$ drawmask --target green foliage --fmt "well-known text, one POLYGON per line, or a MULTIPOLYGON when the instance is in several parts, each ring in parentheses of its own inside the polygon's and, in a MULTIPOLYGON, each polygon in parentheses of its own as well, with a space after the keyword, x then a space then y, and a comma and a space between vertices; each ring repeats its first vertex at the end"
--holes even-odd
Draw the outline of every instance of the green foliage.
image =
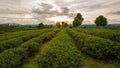
POLYGON ((44 24, 43 23, 39 23, 38 26, 38 28, 43 28, 44 26, 44 24))
POLYGON ((20 38, 13 38, 15 39, 11 39, 6 41, 0 42, 0 53, 7 49, 15 47, 21 45, 23 42, 24 41, 20 38))
POLYGON ((73 23, 73 27, 76 27, 82 24, 83 20, 84 20, 81 14, 79 12, 76 17, 74 19, 73 23))
POLYGON ((0 34, 0 68, 20 68, 28 59, 33 57, 38 51, 40 51, 39 55, 37 55, 36 61, 39 61, 36 63, 36 67, 38 65, 39 68, 82 68, 82 64, 81 57, 83 57, 80 52, 81 51, 95 58, 106 60, 112 60, 117 59, 119 62, 120 58, 120 45, 119 41, 120 31, 115 29, 116 30, 106 29, 91 29, 85 28, 87 29, 67 29, 67 33, 65 29, 62 29, 62 30, 59 34, 55 35, 61 30, 59 29, 47 29, 35 30, 31 30, 15 32, 10 33, 0 34), (45 43, 47 42, 49 42, 44 46, 41 48, 42 43, 43 44, 45 43), (74 40, 76 44, 76 48, 73 42, 74 40), (72 39, 70 37, 71 35, 72 39), (78 51, 79 49, 80 51, 78 51), (54 37, 56 38, 53 38, 54 37), (40 49, 42 50, 39 50, 40 49))
POLYGON ((72 30, 68 30, 68 33, 73 37, 77 44, 77 46, 81 51, 82 49, 82 52, 86 53, 96 58, 107 60, 118 59, 120 59, 120 52, 119 54, 120 44, 118 43, 116 43, 108 39, 104 39, 99 37, 93 36, 79 32, 72 30))
POLYGON ((1 34, 0 35, 0 41, 3 41, 11 39, 20 37, 24 35, 27 35, 31 33, 35 33, 41 31, 39 30, 28 30, 26 31, 22 31, 12 32, 1 34))
POLYGON ((9 49, 9 50, 7 50, 6 51, 0 54, 0 59, 1 61, 0 61, 0 66, 1 68, 16 68, 16 67, 19 68, 22 63, 23 62, 29 57, 30 54, 29 53, 34 53, 34 51, 36 48, 38 48, 39 45, 37 43, 35 44, 34 42, 30 42, 31 44, 30 45, 21 45, 20 47, 17 48, 14 48, 14 49, 9 49), (36 46, 38 46, 36 47, 36 46), (37 44, 37 45, 36 45, 37 44), (33 45, 34 45, 34 46, 33 45), (32 47, 31 47, 32 46, 32 47), (35 48, 35 49, 34 48, 35 48), (33 49, 33 50, 32 50, 33 49))
POLYGON ((41 52, 39 57, 38 55, 38 60, 37 58, 39 64, 38 68, 81 68, 81 65, 82 63, 80 59, 81 57, 78 50, 77 50, 71 41, 71 39, 67 34, 65 30, 62 31, 58 34, 56 38, 55 38, 47 44, 46 45, 42 51, 41 52))
POLYGON ((61 26, 60 22, 57 22, 56 25, 58 28, 61 28, 61 26))
POLYGON ((62 24, 62 28, 66 27, 65 26, 65 22, 63 20, 62 24))
POLYGON ((101 28, 103 29, 77 29, 77 31, 78 31, 90 34, 91 35, 97 36, 107 39, 109 39, 116 42, 120 42, 120 31, 118 30, 105 29, 101 28))
POLYGON ((73 28, 71 24, 69 27, 69 28, 73 28))
POLYGON ((50 26, 49 24, 49 28, 52 28, 53 27, 52 23, 50 26))
POLYGON ((28 32, 31 34, 27 34, 23 36, 21 36, 17 38, 13 38, 5 41, 1 41, 0 44, 0 53, 4 51, 5 50, 16 47, 20 46, 21 44, 33 38, 38 36, 39 35, 47 32, 51 30, 44 30, 42 31, 37 32, 39 31, 35 32, 35 31, 30 32, 32 33, 28 32))
POLYGON ((36 27, 30 26, 32 27, 28 26, 22 26, 21 25, 19 26, 20 25, 16 26, 9 25, 11 26, 7 25, 0 25, 0 34, 2 34, 8 32, 13 32, 18 31, 29 30, 36 29, 36 27))
POLYGON ((103 17, 105 16, 100 15, 100 16, 96 18, 95 23, 97 26, 106 26, 107 24, 107 18, 103 17))
MULTIPOLYGON (((47 37, 48 38, 52 38, 51 35, 54 35, 57 31, 58 33, 58 30, 54 30, 50 32, 47 33, 50 35, 43 34, 38 37, 32 39, 22 44, 21 45, 21 46, 14 48, 9 49, 4 51, 5 52, 0 53, 0 68, 19 68, 22 66, 20 65, 24 63, 23 62, 27 60, 27 59, 31 57, 36 53, 37 53, 38 50, 40 46, 39 42, 40 44, 40 41, 45 40, 43 39, 47 37), (39 39, 43 38, 42 39, 42 40, 39 39), (37 38, 37 42, 36 40, 37 38)), ((51 40, 49 39, 45 41, 51 40)))
MULTIPOLYGON (((60 22, 63 24, 61 25, 63 29, 64 28, 68 27, 68 26, 67 22, 66 22, 62 21, 64 22, 60 22)), ((59 21, 58 23, 55 25, 59 25, 57 26, 60 27, 60 24, 57 24, 59 23, 60 23, 59 21)))
POLYGON ((68 25, 66 22, 64 25, 65 28, 69 26, 68 25))

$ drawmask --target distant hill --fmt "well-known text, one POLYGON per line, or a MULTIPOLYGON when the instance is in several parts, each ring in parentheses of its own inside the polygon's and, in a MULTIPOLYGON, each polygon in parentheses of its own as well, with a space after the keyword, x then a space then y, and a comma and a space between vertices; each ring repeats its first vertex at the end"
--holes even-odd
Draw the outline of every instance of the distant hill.
POLYGON ((0 24, 0 35, 1 33, 10 32, 19 31, 28 30, 37 29, 36 26, 25 25, 21 25, 12 23, 13 24, 9 23, 11 24, 8 23, 6 24, 0 24))
MULTIPOLYGON (((94 24, 84 24, 79 26, 79 27, 83 27, 96 28, 102 28, 104 26, 97 26, 94 24)), ((120 28, 120 24, 109 24, 106 26, 104 27, 113 28, 120 28)))
POLYGON ((4 25, 13 26, 19 26, 21 24, 13 23, 1 23, 0 25, 4 25))

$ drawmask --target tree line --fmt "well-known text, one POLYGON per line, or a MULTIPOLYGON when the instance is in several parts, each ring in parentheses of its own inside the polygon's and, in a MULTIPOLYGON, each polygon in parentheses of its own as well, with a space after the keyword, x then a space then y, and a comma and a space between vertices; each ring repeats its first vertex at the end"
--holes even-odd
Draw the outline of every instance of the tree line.
MULTIPOLYGON (((74 19, 72 23, 72 26, 69 25, 70 28, 75 27, 77 27, 81 25, 84 19, 80 13, 78 13, 74 19)), ((97 17, 94 22, 96 25, 97 26, 106 26, 108 23, 107 18, 102 15, 101 15, 97 17)), ((64 28, 68 27, 68 23, 63 21, 64 22, 58 22, 56 23, 56 27, 60 28, 64 28)), ((41 23, 37 26, 40 28, 50 28, 54 26, 52 25, 45 25, 42 23, 41 23)))
MULTIPOLYGON (((108 22, 106 17, 105 17, 102 15, 98 16, 95 20, 96 27, 97 26, 106 26, 108 22)), ((80 13, 78 13, 76 17, 75 17, 73 22, 72 25, 73 27, 77 27, 81 25, 84 19, 80 13)), ((59 29, 61 26, 60 22, 57 22, 56 25, 59 29)), ((62 28, 64 23, 65 22, 62 22, 62 28)), ((65 24, 67 24, 66 22, 65 24)), ((66 26, 67 28, 67 25, 66 26)))
MULTIPOLYGON (((96 26, 106 26, 108 22, 106 17, 105 17, 102 15, 101 15, 97 17, 95 21, 96 26)), ((84 19, 80 13, 78 13, 76 17, 74 19, 73 23, 73 27, 77 27, 81 25, 84 19)))

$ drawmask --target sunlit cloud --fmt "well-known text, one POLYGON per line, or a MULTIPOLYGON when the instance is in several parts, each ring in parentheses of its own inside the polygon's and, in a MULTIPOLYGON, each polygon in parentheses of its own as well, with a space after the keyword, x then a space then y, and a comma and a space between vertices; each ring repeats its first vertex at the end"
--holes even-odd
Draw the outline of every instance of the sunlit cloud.
POLYGON ((56 17, 51 17, 47 19, 47 20, 55 22, 63 22, 61 21, 69 22, 73 21, 73 19, 66 16, 54 16, 56 17))

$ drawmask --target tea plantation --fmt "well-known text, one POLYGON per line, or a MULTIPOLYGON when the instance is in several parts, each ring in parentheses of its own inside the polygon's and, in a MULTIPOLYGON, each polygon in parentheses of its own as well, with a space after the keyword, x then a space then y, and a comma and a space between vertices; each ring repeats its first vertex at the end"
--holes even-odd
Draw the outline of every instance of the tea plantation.
POLYGON ((118 29, 114 29, 96 28, 97 29, 87 28, 63 28, 60 29, 56 28, 52 28, 48 29, 30 30, 11 32, 0 34, 0 68, 120 68, 120 30, 118 29))

